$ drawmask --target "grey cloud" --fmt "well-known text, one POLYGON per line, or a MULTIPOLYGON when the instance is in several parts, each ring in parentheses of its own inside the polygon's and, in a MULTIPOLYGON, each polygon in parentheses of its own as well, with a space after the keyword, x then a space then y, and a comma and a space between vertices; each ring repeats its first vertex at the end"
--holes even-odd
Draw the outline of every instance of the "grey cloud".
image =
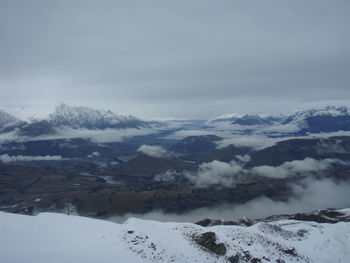
POLYGON ((0 145, 7 142, 12 141, 22 142, 27 141, 40 141, 60 139, 65 139, 82 138, 87 139, 95 143, 103 143, 120 142, 127 138, 145 135, 153 134, 158 132, 157 130, 150 128, 133 128, 117 129, 113 129, 109 128, 101 130, 91 130, 83 128, 77 129, 66 127, 64 128, 57 129, 55 134, 42 135, 35 137, 28 137, 19 135, 17 130, 7 133, 0 134, 0 145))
POLYGON ((219 1, 146 1, 127 2, 119 1, 29 1, 16 1, 2 1, 0 11, 0 32, 2 40, 0 46, 0 82, 2 97, 0 103, 8 105, 32 105, 65 101, 69 103, 97 106, 106 105, 114 110, 140 115, 176 115, 180 117, 215 115, 231 111, 258 112, 289 108, 324 100, 345 101, 349 104, 350 98, 348 93, 350 60, 348 28, 350 4, 345 0, 328 1, 324 0, 300 1, 219 1))
POLYGON ((186 178, 195 183, 196 186, 201 188, 203 187, 207 187, 211 185, 221 185, 227 187, 234 185, 238 180, 236 176, 238 173, 242 171, 242 166, 233 161, 229 163, 217 161, 215 161, 208 163, 204 163, 200 165, 197 172, 193 174, 189 172, 185 174, 186 178))
POLYGON ((61 139, 84 138, 91 140, 92 142, 99 143, 121 142, 126 138, 138 136, 151 134, 156 132, 155 130, 148 128, 144 128, 136 129, 138 128, 115 129, 111 129, 95 130, 83 129, 63 128, 59 129, 57 134, 36 137, 29 140, 44 140, 61 139))
POLYGON ((218 149, 223 148, 229 146, 227 145, 232 145, 245 147, 249 147, 257 149, 263 149, 267 147, 269 147, 275 144, 280 141, 285 140, 282 138, 270 138, 266 136, 260 135, 234 135, 230 137, 232 138, 227 138, 222 140, 218 142, 218 149))
POLYGON ((262 176, 278 178, 284 178, 288 176, 292 176, 300 174, 304 174, 310 172, 321 171, 327 169, 331 167, 335 164, 340 164, 344 165, 348 163, 337 159, 329 159, 317 160, 310 158, 306 158, 302 160, 295 160, 290 162, 286 162, 281 165, 276 167, 264 165, 265 166, 258 166, 251 169, 252 172, 258 175, 262 176))
POLYGON ((155 157, 160 158, 169 156, 170 153, 167 152, 167 150, 160 146, 143 145, 139 147, 137 151, 138 151, 147 155, 152 156, 150 157, 155 157))
POLYGON ((243 166, 251 160, 249 155, 241 156, 238 155, 234 158, 238 161, 232 161, 229 163, 215 160, 211 162, 200 164, 196 172, 183 171, 182 173, 174 171, 168 171, 162 174, 158 174, 155 178, 156 181, 174 181, 180 178, 185 178, 191 182, 193 182, 196 187, 201 188, 205 188, 214 185, 219 185, 223 187, 231 187, 238 183, 247 176, 252 175, 275 178, 285 178, 290 176, 307 175, 311 175, 316 172, 321 172, 332 167, 334 164, 349 165, 350 163, 335 159, 329 159, 317 160, 308 157, 302 160, 297 160, 286 162, 279 166, 269 166, 265 165, 261 166, 256 166, 248 169, 243 166))

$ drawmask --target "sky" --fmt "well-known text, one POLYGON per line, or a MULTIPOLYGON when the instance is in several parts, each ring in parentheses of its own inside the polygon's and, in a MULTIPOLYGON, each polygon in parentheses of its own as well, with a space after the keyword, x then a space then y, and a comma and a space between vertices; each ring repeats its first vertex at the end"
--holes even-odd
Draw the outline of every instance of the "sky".
POLYGON ((62 102, 75 106, 80 105, 113 110, 120 114, 131 114, 142 117, 211 118, 227 113, 286 113, 297 110, 328 105, 341 105, 350 106, 350 36, 349 32, 350 18, 350 2, 346 0, 221 0, 217 1, 199 0, 142 0, 114 1, 66 0, 57 1, 45 0, 0 0, 0 108, 13 108, 39 109, 43 112, 62 102))

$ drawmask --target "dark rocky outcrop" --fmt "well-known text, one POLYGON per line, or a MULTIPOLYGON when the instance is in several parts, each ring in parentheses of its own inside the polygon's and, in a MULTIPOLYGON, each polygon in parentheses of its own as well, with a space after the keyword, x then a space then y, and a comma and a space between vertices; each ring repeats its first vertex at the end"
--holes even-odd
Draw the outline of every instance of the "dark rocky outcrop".
POLYGON ((212 252, 217 255, 225 255, 226 253, 226 246, 222 243, 217 243, 216 240, 216 234, 213 232, 206 232, 202 234, 195 238, 195 242, 202 247, 212 252))
POLYGON ((199 221, 194 224, 196 224, 205 227, 207 227, 219 225, 235 225, 246 226, 250 226, 254 225, 255 222, 252 220, 248 218, 244 217, 236 221, 232 220, 228 221, 221 220, 223 219, 218 220, 214 220, 207 218, 199 221))
POLYGON ((240 258, 238 254, 237 254, 233 256, 231 256, 227 258, 228 262, 233 263, 239 263, 240 258))
POLYGON ((350 214, 342 212, 341 210, 331 209, 325 209, 323 210, 319 210, 309 213, 300 213, 289 215, 278 215, 270 216, 266 218, 262 219, 251 220, 251 219, 245 217, 236 221, 232 220, 228 221, 220 220, 213 220, 209 218, 204 219, 197 222, 195 224, 205 227, 208 227, 218 225, 232 225, 247 226, 251 226, 259 222, 272 222, 285 219, 290 220, 307 221, 311 221, 319 223, 331 223, 346 222, 350 222, 350 214))

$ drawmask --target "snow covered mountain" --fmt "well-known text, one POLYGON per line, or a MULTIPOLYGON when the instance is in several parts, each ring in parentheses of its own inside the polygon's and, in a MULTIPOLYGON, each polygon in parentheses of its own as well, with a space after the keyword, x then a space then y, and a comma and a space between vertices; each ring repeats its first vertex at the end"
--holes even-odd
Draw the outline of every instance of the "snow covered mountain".
POLYGON ((4 111, 0 111, 0 132, 10 132, 16 129, 19 136, 34 137, 45 135, 51 135, 56 134, 61 129, 76 129, 99 130, 112 129, 141 128, 145 128, 149 127, 148 123, 131 116, 117 115, 110 111, 98 110, 87 107, 72 107, 63 103, 56 107, 55 111, 46 118, 43 119, 29 118, 29 120, 24 121, 4 111))
POLYGON ((63 103, 56 107, 55 112, 49 115, 48 121, 52 126, 56 127, 67 126, 75 128, 99 129, 114 128, 120 128, 146 126, 148 125, 146 123, 132 116, 125 116, 114 114, 112 111, 98 110, 87 107, 76 107, 68 106, 63 103))
POLYGON ((7 127, 11 126, 20 121, 20 120, 11 114, 3 110, 0 110, 0 130, 1 130, 7 127))
POLYGON ((350 108, 342 106, 342 107, 329 106, 322 109, 312 109, 303 111, 299 111, 292 115, 287 118, 284 123, 286 124, 291 123, 305 124, 304 129, 308 132, 314 133, 325 132, 330 132, 342 130, 350 130, 350 108))
POLYGON ((30 263, 53 262, 72 262, 76 263, 103 262, 124 262, 128 263, 147 262, 159 263, 164 262, 201 262, 205 263, 220 262, 236 263, 240 262, 261 263, 277 262, 282 263, 302 262, 315 263, 349 262, 350 256, 350 224, 347 219, 350 213, 350 209, 331 210, 327 215, 332 217, 332 213, 345 218, 336 223, 318 223, 313 220, 280 219, 273 221, 262 221, 248 226, 245 224, 217 225, 205 227, 197 224, 185 223, 166 223, 130 218, 123 224, 75 216, 69 216, 62 214, 44 213, 34 217, 0 212, 0 220, 1 224, 0 233, 0 253, 2 262, 25 262, 30 263))
POLYGON ((283 115, 260 115, 254 114, 256 115, 242 114, 226 114, 210 120, 206 123, 228 122, 232 123, 230 124, 245 125, 249 126, 252 125, 267 125, 273 123, 280 122, 284 121, 287 117, 283 115))
POLYGON ((350 131, 350 108, 343 106, 339 107, 333 106, 329 106, 324 108, 299 111, 290 115, 253 115, 231 114, 223 115, 217 118, 209 120, 206 124, 211 125, 220 125, 229 123, 233 129, 244 129, 247 131, 254 129, 266 133, 275 133, 275 132, 300 134, 311 133, 331 132, 338 131, 350 131))

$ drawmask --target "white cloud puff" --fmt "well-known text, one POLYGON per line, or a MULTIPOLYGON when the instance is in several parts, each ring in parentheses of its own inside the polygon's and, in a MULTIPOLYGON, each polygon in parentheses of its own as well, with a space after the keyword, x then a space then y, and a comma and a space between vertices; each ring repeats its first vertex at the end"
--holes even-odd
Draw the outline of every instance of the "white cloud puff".
POLYGON ((155 157, 160 158, 169 156, 169 154, 165 149, 160 146, 142 145, 143 146, 139 147, 137 151, 138 151, 152 157, 155 157))
POLYGON ((88 139, 92 142, 98 143, 102 143, 121 142, 126 138, 147 135, 154 133, 157 133, 157 131, 153 129, 147 128, 140 128, 112 129, 95 130, 83 129, 63 128, 58 130, 57 134, 51 135, 40 136, 29 140, 43 140, 64 139, 83 138, 88 139))
POLYGON ((306 158, 302 160, 295 160, 290 162, 286 162, 281 165, 276 167, 272 166, 262 165, 264 166, 258 166, 251 169, 252 172, 258 175, 269 177, 278 178, 284 178, 288 176, 295 175, 302 173, 305 173, 324 170, 330 168, 332 165, 337 163, 342 164, 347 164, 341 160, 335 159, 329 159, 317 160, 310 158, 306 158))
POLYGON ((227 187, 234 185, 236 182, 236 175, 243 169, 240 165, 233 161, 230 163, 222 162, 215 160, 208 163, 204 163, 200 165, 196 173, 192 173, 188 172, 185 175, 186 178, 195 183, 196 187, 207 187, 211 185, 221 185, 227 187))

